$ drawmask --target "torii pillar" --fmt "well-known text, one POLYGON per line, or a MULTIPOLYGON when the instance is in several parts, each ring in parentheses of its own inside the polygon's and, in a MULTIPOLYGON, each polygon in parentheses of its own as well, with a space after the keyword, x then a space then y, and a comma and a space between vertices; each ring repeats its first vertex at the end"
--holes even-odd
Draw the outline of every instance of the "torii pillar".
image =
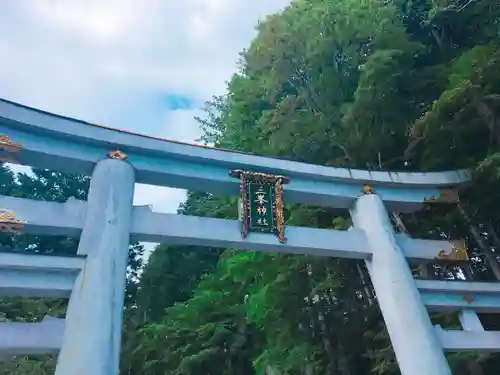
POLYGON ((119 157, 115 159, 106 159, 98 162, 94 169, 90 185, 86 216, 78 249, 78 254, 86 255, 86 262, 76 281, 70 300, 66 317, 66 326, 61 350, 57 362, 56 375, 118 375, 122 325, 122 321, 129 243, 134 187, 134 168, 119 157))
POLYGON ((354 226, 365 231, 370 246, 373 253, 372 258, 366 261, 366 265, 373 283, 378 301, 402 375, 452 375, 448 362, 425 307, 421 301, 417 287, 409 266, 401 249, 396 243, 395 234, 385 207, 381 198, 372 191, 370 187, 365 187, 365 195, 358 198, 351 213, 354 226))

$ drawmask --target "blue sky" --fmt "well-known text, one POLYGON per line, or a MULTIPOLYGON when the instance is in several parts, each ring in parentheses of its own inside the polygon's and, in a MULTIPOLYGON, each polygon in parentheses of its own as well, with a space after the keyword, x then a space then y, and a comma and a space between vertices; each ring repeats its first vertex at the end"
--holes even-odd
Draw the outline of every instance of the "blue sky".
MULTIPOLYGON (((201 114, 200 108, 205 101, 225 91, 225 84, 235 70, 238 53, 248 46, 255 34, 254 26, 265 15, 282 9, 290 1, 284 0, 147 0, 18 0, 2 2, 0 17, 0 97, 59 114, 124 129, 192 143, 201 133, 193 117, 201 114)), ((155 211, 174 212, 186 193, 180 190, 139 185, 136 189, 135 204, 152 204, 155 211)))

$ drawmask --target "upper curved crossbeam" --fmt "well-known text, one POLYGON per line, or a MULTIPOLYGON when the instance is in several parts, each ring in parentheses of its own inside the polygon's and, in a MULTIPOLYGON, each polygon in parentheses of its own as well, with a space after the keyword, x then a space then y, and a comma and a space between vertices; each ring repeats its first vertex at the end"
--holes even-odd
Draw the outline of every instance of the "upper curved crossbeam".
POLYGON ((89 123, 45 112, 5 100, 0 99, 0 134, 6 134, 12 142, 20 145, 22 149, 18 156, 18 163, 32 166, 84 174, 90 174, 95 164, 113 150, 118 149, 127 155, 126 160, 134 166, 137 174, 137 182, 142 183, 211 192, 217 194, 238 195, 239 181, 227 175, 230 169, 239 169, 284 175, 290 178, 290 183, 285 186, 286 201, 349 208, 356 197, 360 195, 363 184, 370 184, 392 211, 407 212, 417 210, 425 200, 440 195, 439 188, 454 186, 459 187, 469 180, 469 172, 465 170, 421 173, 374 171, 316 165, 225 150, 167 140, 133 133, 89 123))

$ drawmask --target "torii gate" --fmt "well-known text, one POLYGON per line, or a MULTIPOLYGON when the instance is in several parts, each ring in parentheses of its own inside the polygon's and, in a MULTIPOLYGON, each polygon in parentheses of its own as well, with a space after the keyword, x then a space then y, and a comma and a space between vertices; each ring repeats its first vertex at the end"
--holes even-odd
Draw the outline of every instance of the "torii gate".
POLYGON ((459 242, 416 239, 394 232, 387 211, 412 212, 422 207, 425 202, 451 203, 459 200, 456 190, 469 181, 468 171, 430 173, 405 173, 357 170, 314 165, 174 142, 117 130, 51 114, 0 99, 0 146, 2 161, 93 176, 87 202, 70 200, 63 204, 0 196, 0 230, 48 235, 80 236, 77 257, 71 257, 0 253, 0 295, 43 297, 70 297, 66 319, 47 319, 40 323, 0 323, 0 353, 21 354, 59 353, 56 375, 118 375, 127 254, 130 240, 315 255, 365 260, 402 374, 407 375, 452 375, 443 350, 475 350, 498 351, 500 347, 500 332, 485 332, 475 312, 500 311, 500 283, 414 280, 406 258, 419 262, 430 262, 436 259, 463 261, 468 259, 465 246, 459 242), (241 196, 240 220, 227 220, 157 213, 146 207, 132 206, 135 182, 241 196), (285 228, 282 213, 283 199, 293 202, 350 209, 354 226, 347 231, 294 227, 285 228), (432 325, 425 307, 432 311, 459 310, 463 330, 447 331, 432 325))

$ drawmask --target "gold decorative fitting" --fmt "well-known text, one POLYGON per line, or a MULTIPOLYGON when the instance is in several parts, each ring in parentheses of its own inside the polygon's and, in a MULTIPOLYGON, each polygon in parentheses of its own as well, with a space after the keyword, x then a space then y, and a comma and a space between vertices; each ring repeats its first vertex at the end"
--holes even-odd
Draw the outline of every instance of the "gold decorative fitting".
POLYGON ((474 299, 474 297, 470 295, 466 295, 462 297, 462 300, 470 304, 474 299))
POLYGON ((19 234, 23 232, 25 222, 21 220, 17 219, 15 212, 5 209, 0 209, 0 232, 5 232, 10 233, 19 234))
POLYGON ((439 192, 437 196, 433 196, 424 198, 424 202, 427 203, 458 203, 459 201, 459 197, 457 189, 453 188, 442 188, 444 189, 439 189, 439 192))
POLYGON ((246 180, 261 181, 271 182, 275 183, 275 182, 280 180, 281 184, 286 184, 290 181, 289 178, 281 175, 275 175, 258 172, 250 172, 237 169, 228 171, 230 176, 236 178, 240 178, 243 176, 246 180))
POLYGON ((452 249, 448 255, 444 250, 440 250, 436 258, 441 261, 452 262, 465 262, 469 261, 466 244, 464 240, 458 240, 454 241, 449 241, 452 246, 452 249))
POLYGON ((283 211, 284 209, 283 195, 283 191, 281 179, 280 179, 275 182, 275 206, 276 228, 276 233, 278 240, 282 243, 286 242, 285 231, 285 224, 283 211))
POLYGON ((128 155, 121 151, 117 149, 117 150, 110 151, 108 154, 109 157, 113 159, 123 160, 127 158, 128 156, 128 155))
POLYGON ((363 187, 362 192, 364 195, 368 195, 375 194, 375 192, 372 186, 368 184, 365 184, 363 187))
POLYGON ((15 164, 19 164, 19 162, 15 156, 13 155, 19 153, 22 149, 22 145, 15 143, 10 139, 8 135, 4 134, 0 134, 0 162, 6 162, 15 164))

